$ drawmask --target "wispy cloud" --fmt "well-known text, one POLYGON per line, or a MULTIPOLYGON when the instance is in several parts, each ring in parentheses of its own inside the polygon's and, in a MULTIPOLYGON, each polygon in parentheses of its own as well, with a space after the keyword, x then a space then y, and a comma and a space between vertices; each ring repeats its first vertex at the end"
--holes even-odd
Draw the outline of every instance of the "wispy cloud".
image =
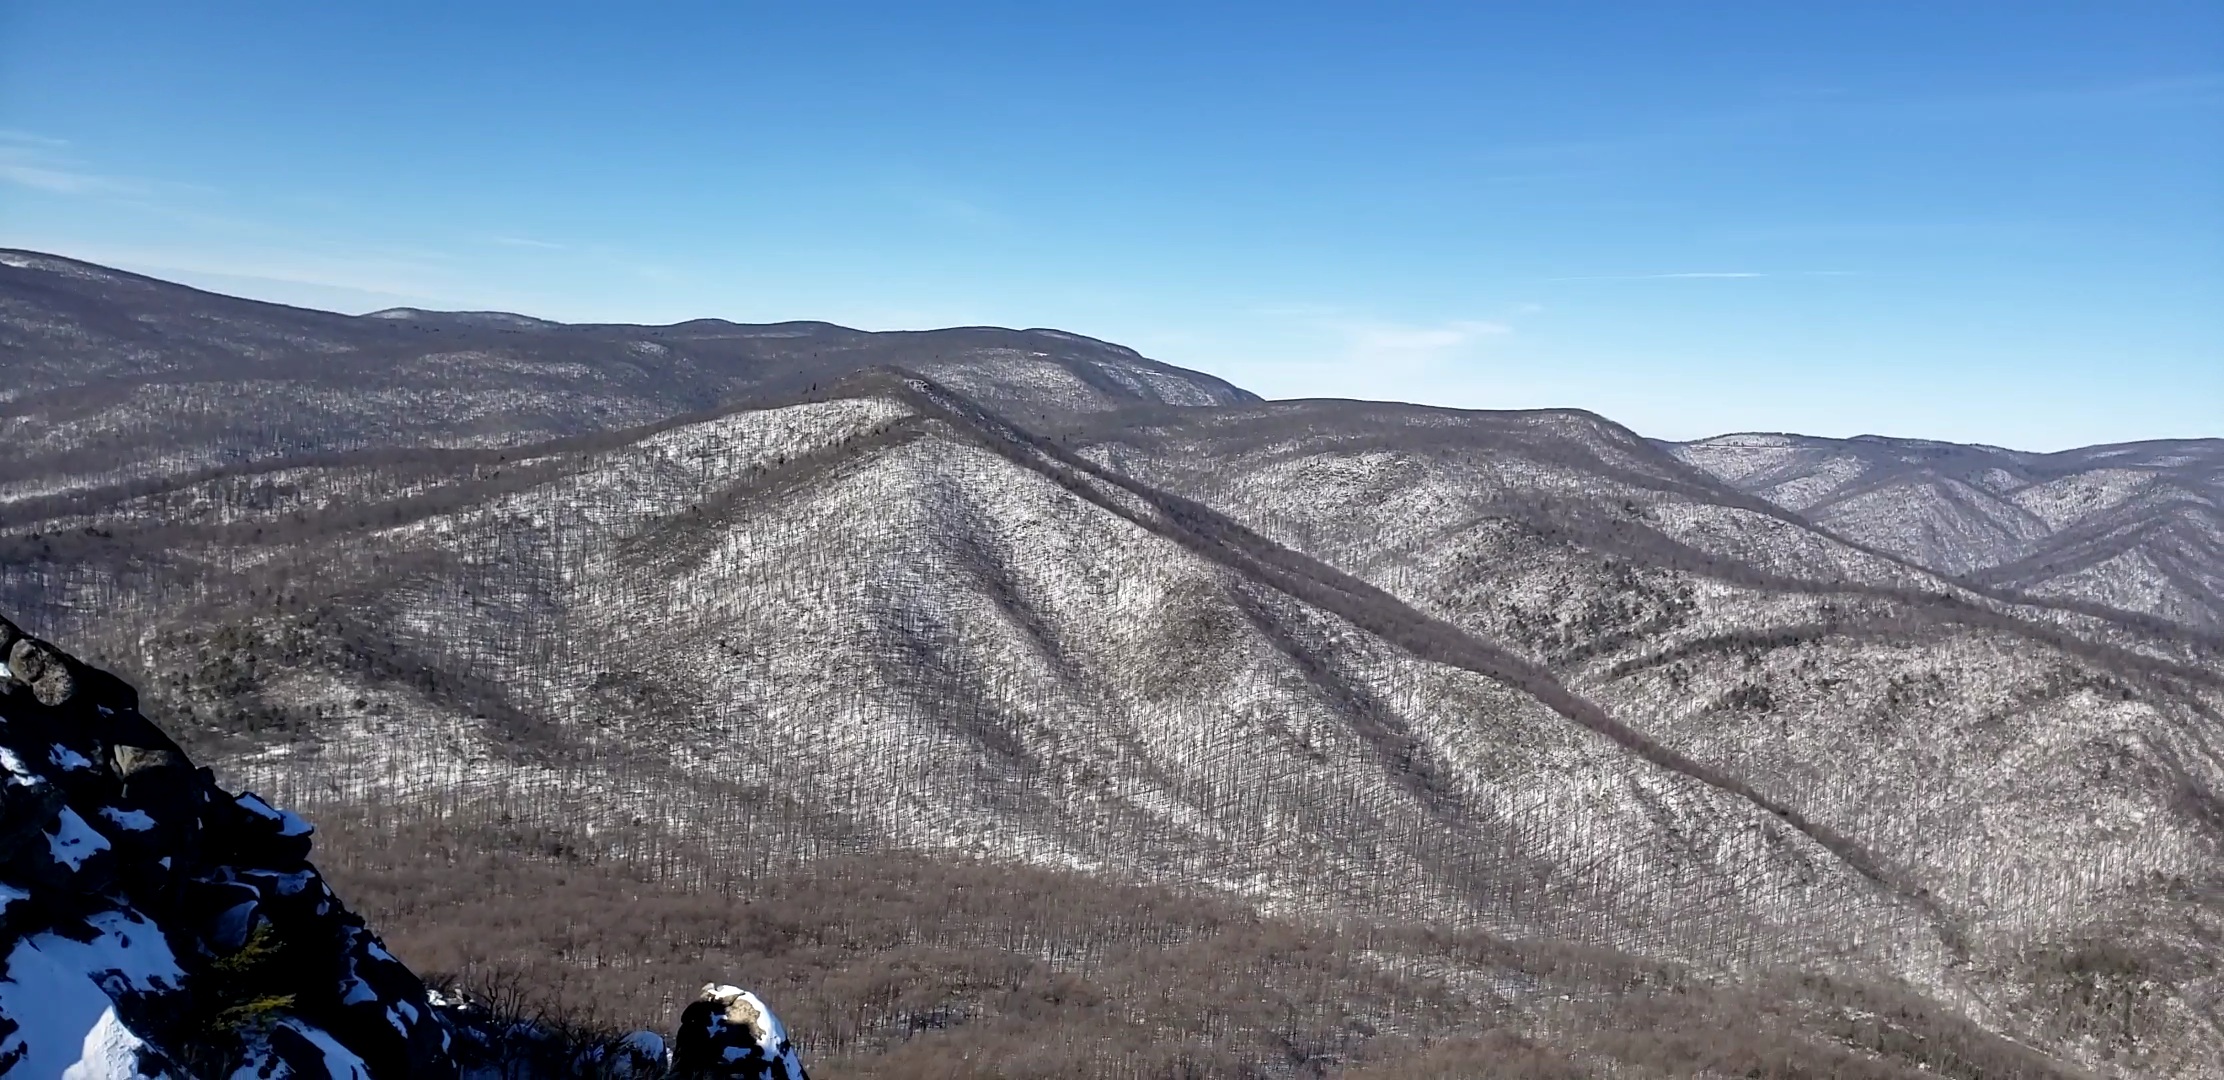
MULTIPOLYGON (((1253 309, 1253 314, 1282 324, 1301 328, 1339 341, 1348 359, 1425 358, 1439 356, 1514 332, 1513 325, 1497 319, 1461 318, 1427 321, 1385 319, 1333 305, 1305 304, 1278 304, 1253 309)), ((1542 311, 1541 305, 1523 303, 1511 309, 1519 315, 1542 311)))
POLYGON ((1949 99, 1944 103, 1950 107, 1973 110, 2028 110, 2050 112, 2071 109, 2160 109, 2224 106, 2224 72, 2200 72, 2122 82, 2035 90, 1949 99))
POLYGON ((0 183, 54 194, 127 199, 141 199, 164 193, 203 192, 207 189, 196 186, 113 174, 93 166, 71 151, 69 140, 16 130, 0 130, 0 183))
POLYGON ((53 149, 60 149, 70 145, 69 140, 16 129, 0 129, 0 144, 10 144, 43 147, 53 149))
POLYGON ((1559 140, 1477 146, 1468 157, 1482 168, 1477 179, 1496 182, 1529 181, 1555 182, 1609 174, 1647 159, 1669 164, 1705 145, 1736 145, 1767 131, 1791 129, 1809 133, 1821 127, 1856 125, 1864 133, 1878 123, 1990 123, 2002 117, 2052 117, 2065 115, 2224 109, 2224 71, 2192 71, 2119 82, 2061 85, 1986 92, 1897 94, 1880 88, 1812 87, 1780 89, 1761 100, 1730 108, 1654 118, 1622 129, 1583 133, 1559 140))
POLYGON ((323 289, 420 302, 439 298, 444 291, 426 278, 423 267, 393 260, 383 260, 356 252, 324 255, 294 251, 260 251, 222 252, 156 247, 121 247, 73 244, 51 246, 72 257, 158 276, 219 278, 232 281, 314 286, 323 289))
POLYGON ((0 182, 49 193, 72 195, 138 196, 148 194, 152 187, 143 181, 98 173, 63 152, 61 143, 0 140, 0 182))
POLYGON ((124 180, 49 166, 9 160, 0 160, 0 181, 20 187, 60 194, 138 194, 142 189, 124 180))
POLYGON ((1504 323, 1479 320, 1453 320, 1435 323, 1407 323, 1372 321, 1337 321, 1330 324, 1331 328, 1343 335, 1350 358, 1367 361, 1427 361, 1443 358, 1487 339, 1512 333, 1512 328, 1504 323))
POLYGON ((1546 278, 1542 280, 1556 282, 1589 281, 1699 280, 1726 280, 1745 279, 1852 276, 1854 271, 1684 271, 1656 273, 1564 276, 1546 278))
POLYGON ((885 191, 891 198, 924 217, 944 223, 974 228, 1004 228, 1012 224, 1008 217, 976 200, 952 194, 927 185, 896 181, 885 186, 885 191))
POLYGON ((540 250, 568 250, 569 245, 555 242, 516 236, 495 236, 487 238, 487 242, 502 246, 540 250))
POLYGON ((1451 388, 1472 386, 1491 372, 1505 341, 1518 333, 1518 317, 1543 310, 1533 303, 1517 303, 1487 312, 1489 317, 1394 318, 1357 308, 1311 304, 1286 304, 1251 308, 1246 314, 1262 322, 1238 345, 1192 346, 1218 355, 1215 369, 1260 392, 1276 398, 1343 397, 1440 403, 1452 399, 1451 388))

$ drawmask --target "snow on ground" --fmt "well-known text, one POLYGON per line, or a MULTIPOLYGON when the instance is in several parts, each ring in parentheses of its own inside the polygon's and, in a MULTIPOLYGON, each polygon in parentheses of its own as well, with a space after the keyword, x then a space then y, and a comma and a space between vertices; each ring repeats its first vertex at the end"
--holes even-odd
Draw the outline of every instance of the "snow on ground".
POLYGON ((57 815, 54 831, 47 836, 51 854, 54 859, 74 870, 80 868, 87 859, 109 848, 108 840, 72 809, 63 806, 57 815))
POLYGON ((137 1055, 144 1043, 123 1024, 112 1007, 105 1010, 83 1040, 80 1059, 62 1072, 62 1080, 142 1080, 137 1066, 137 1055))
POLYGON ((2066 528, 2083 519, 2129 500, 2142 488, 2155 481, 2154 474, 2145 470, 2119 469, 2096 469, 2023 489, 2013 497, 2017 503, 2056 529, 2066 528))
POLYGON ((96 933, 90 941, 80 942, 49 932, 20 941, 7 957, 5 980, 0 980, 0 1013, 15 1021, 20 1028, 0 1042, 0 1061, 19 1051, 26 1055, 16 1065, 23 1077, 73 1076, 89 1079, 131 1075, 98 1071, 119 1042, 114 1032, 103 1033, 104 1026, 115 1027, 112 994, 173 989, 184 976, 159 929, 128 911, 109 911, 87 919, 96 933))
POLYGON ((1860 462, 1851 458, 1840 458, 1826 461, 1809 473, 1771 484, 1760 493, 1772 502, 1795 510, 1804 509, 1826 499, 1857 479, 1865 470, 1860 462))

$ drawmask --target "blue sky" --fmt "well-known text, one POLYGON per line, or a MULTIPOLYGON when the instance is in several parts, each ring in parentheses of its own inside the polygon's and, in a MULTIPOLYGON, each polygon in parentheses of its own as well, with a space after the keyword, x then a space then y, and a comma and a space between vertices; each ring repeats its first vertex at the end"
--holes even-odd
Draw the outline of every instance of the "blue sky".
POLYGON ((1665 438, 1750 429, 1927 436, 2040 449, 2135 438, 2224 435, 2224 4, 2199 2, 1438 4, 173 4, 0 0, 0 244, 56 251, 239 294, 352 311, 399 305, 502 308, 569 320, 822 319, 873 329, 963 324, 1054 326, 1122 342, 1267 394, 1387 398, 1475 408, 1580 406, 1665 438))

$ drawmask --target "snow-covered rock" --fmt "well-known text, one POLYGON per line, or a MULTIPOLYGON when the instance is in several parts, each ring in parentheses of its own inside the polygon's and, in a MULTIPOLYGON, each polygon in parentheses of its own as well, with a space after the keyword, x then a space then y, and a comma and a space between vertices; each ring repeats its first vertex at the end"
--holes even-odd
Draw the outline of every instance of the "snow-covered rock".
POLYGON ((683 1011, 672 1059, 673 1070, 680 1077, 726 1080, 806 1080, 804 1069, 784 1026, 760 997, 746 990, 727 984, 708 984, 696 1000, 683 1011))
POLYGON ((424 987, 332 893, 308 861, 311 825, 249 793, 227 793, 139 712, 131 688, 0 621, 0 651, 11 660, 0 682, 0 1075, 105 1080, 201 1077, 231 1061, 254 1080, 456 1076, 446 1025, 429 1006, 424 987), (276 950, 277 961, 246 968, 217 962, 248 948, 276 950), (219 1019, 221 1007, 257 998, 267 1003, 244 1023, 219 1019))

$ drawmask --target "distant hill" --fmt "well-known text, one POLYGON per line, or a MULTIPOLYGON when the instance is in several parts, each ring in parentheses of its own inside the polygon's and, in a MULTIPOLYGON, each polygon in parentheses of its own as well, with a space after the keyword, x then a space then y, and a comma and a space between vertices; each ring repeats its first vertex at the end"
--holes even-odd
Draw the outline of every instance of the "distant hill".
POLYGON ((2224 439, 2154 441, 2038 454, 1989 447, 1867 436, 1842 441, 1790 435, 1741 434, 1668 445, 1669 452, 1743 490, 1761 496, 1843 536, 1976 584, 2057 600, 2078 601, 2157 616, 2212 634, 2224 631, 2224 439))
POLYGON ((0 506, 34 496, 324 453, 420 447, 504 447, 649 423, 757 395, 790 395, 896 360, 1029 420, 1139 401, 1201 406, 1257 400, 1219 379, 1148 360, 1129 349, 1062 332, 976 328, 874 334, 816 322, 753 326, 703 319, 669 326, 567 325, 505 314, 392 310, 354 317, 232 298, 49 255, 0 249, 0 415, 6 418, 11 453, 0 458, 0 506))

